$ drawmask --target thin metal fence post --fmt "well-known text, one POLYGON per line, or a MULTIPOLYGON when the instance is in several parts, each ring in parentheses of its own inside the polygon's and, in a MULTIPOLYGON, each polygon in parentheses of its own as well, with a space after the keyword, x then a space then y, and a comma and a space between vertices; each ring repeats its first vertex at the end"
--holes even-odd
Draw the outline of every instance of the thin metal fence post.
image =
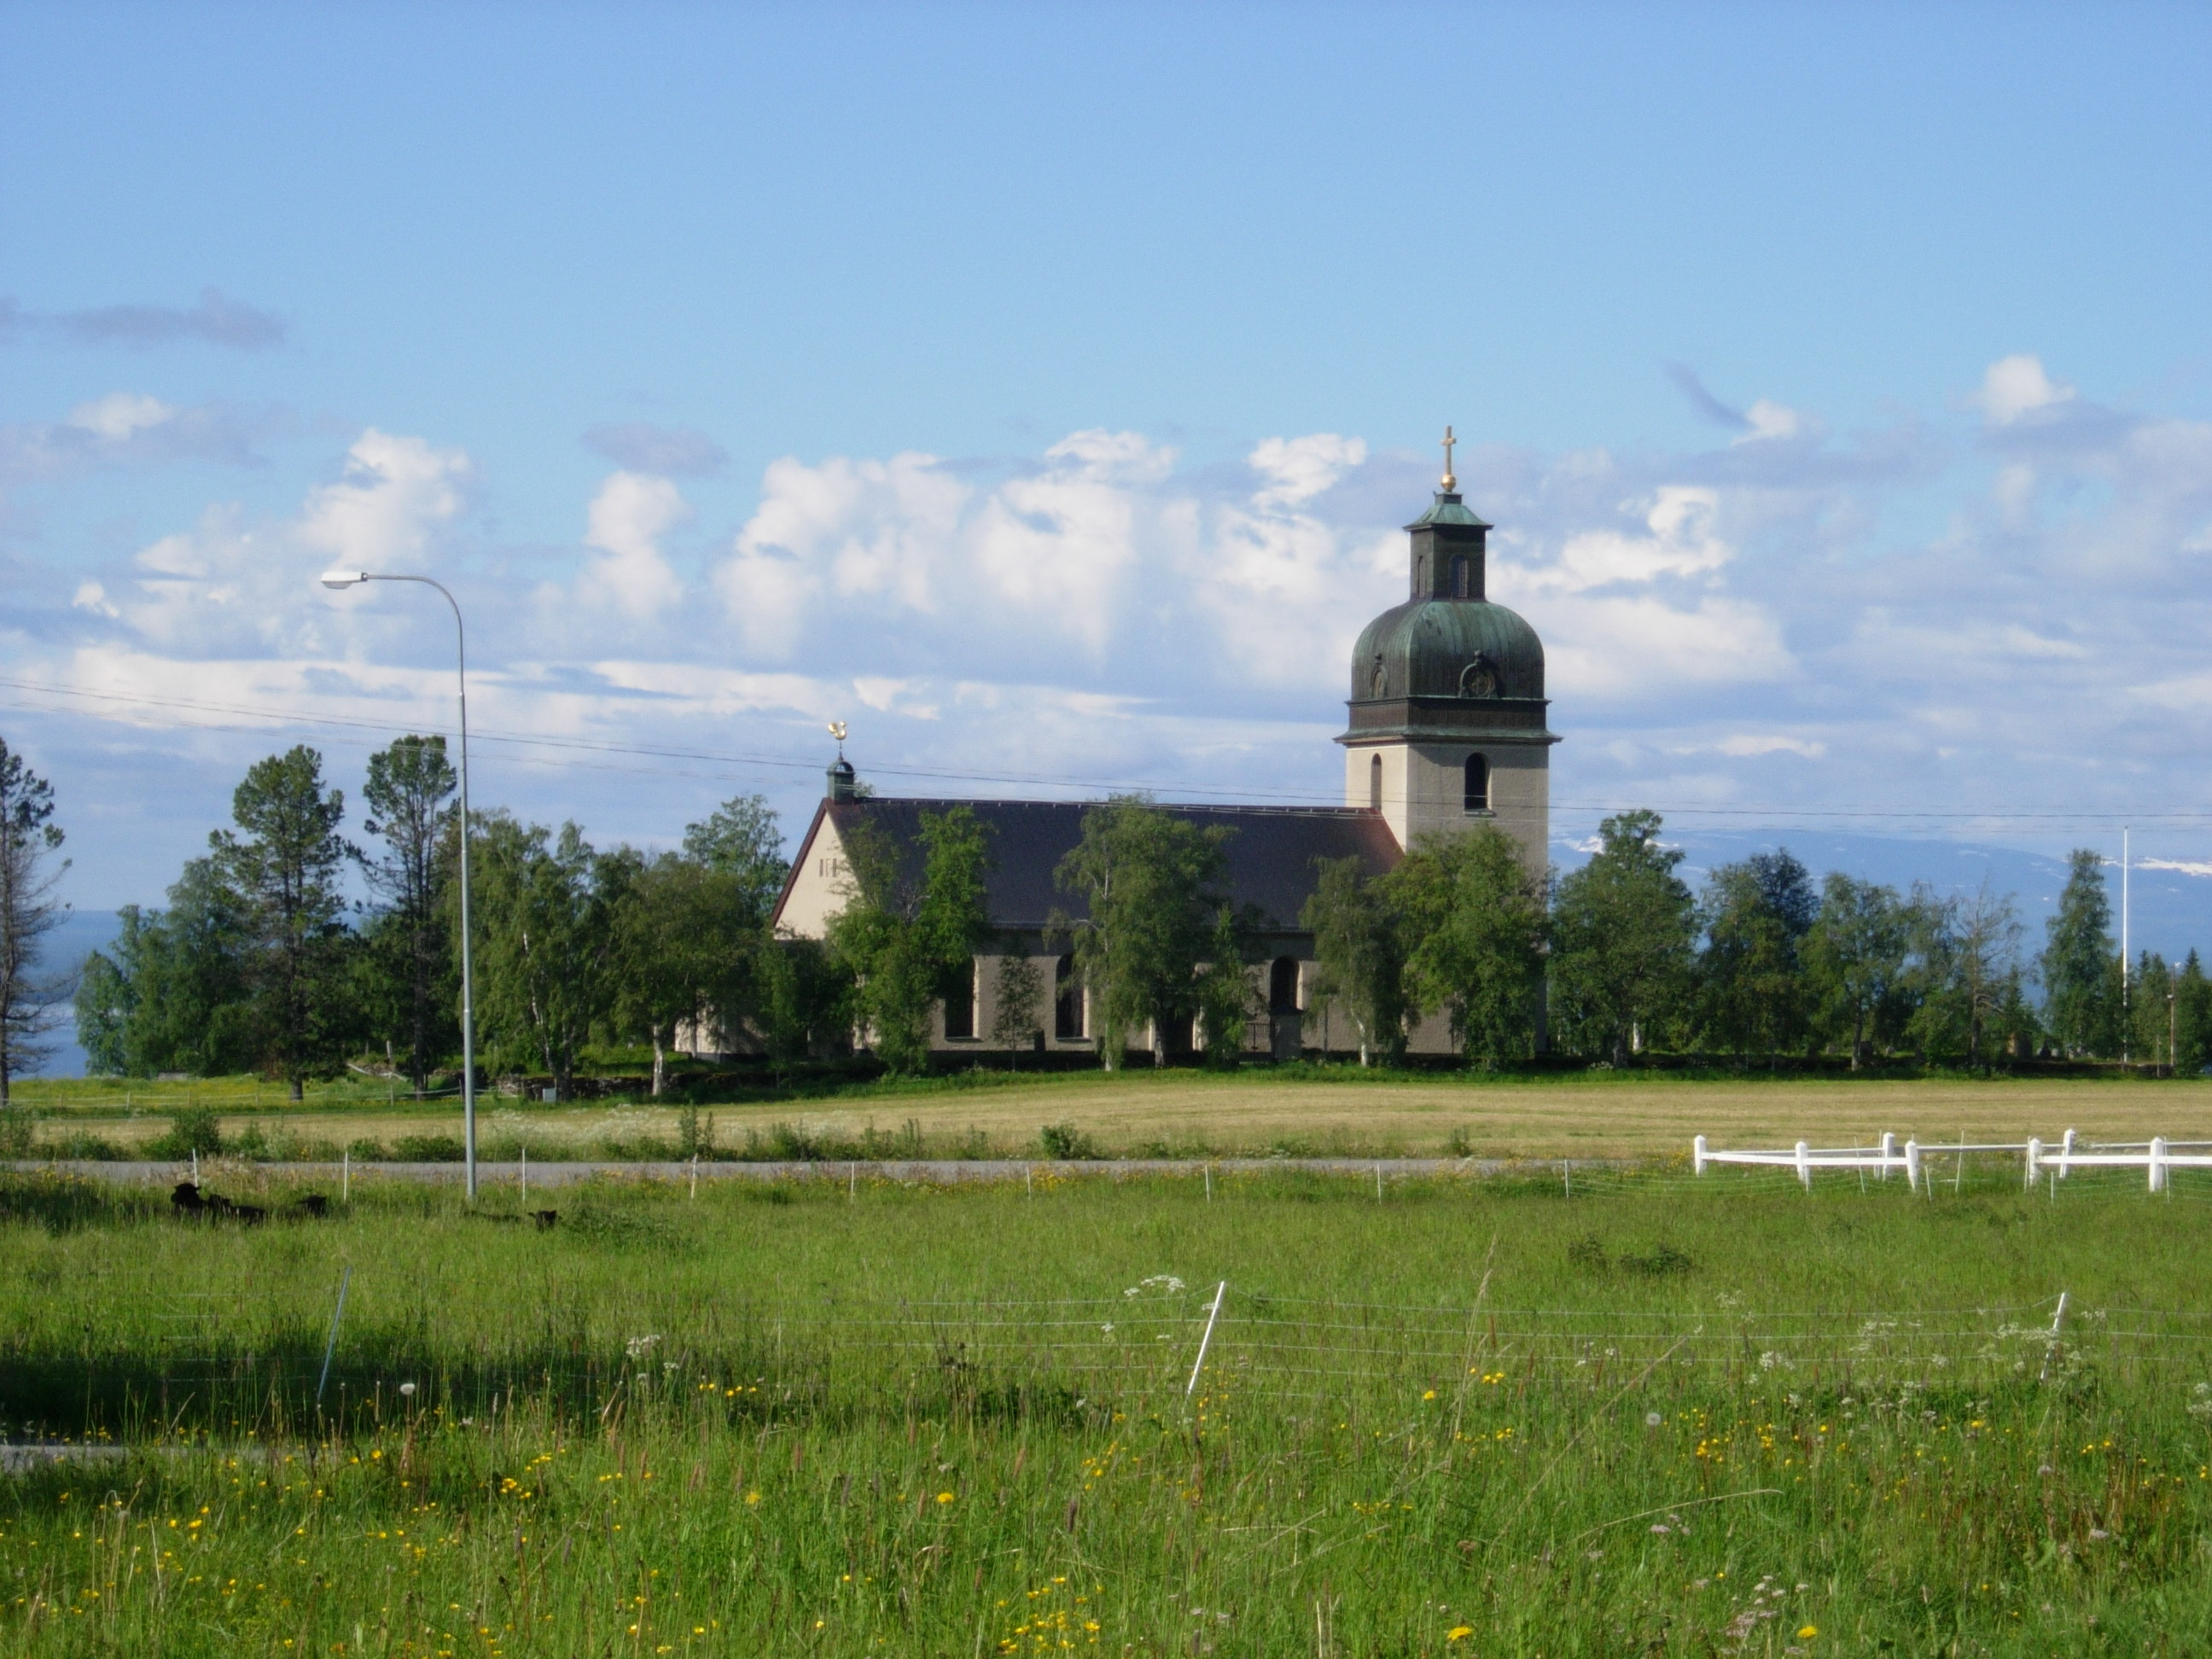
POLYGON ((342 1152, 342 1204, 349 1204, 349 1146, 342 1152))
POLYGON ((350 1276, 350 1264, 346 1264, 342 1272, 342 1279, 326 1344, 325 1353, 319 1381, 316 1400, 319 1407, 324 1396, 344 1308, 350 1276))
POLYGON ((1206 1200, 1209 1203, 1212 1200, 1212 1186, 1210 1163, 1204 1166, 1206 1200))
POLYGON ((521 1147, 520 1152, 519 1196, 521 1202, 526 1206, 527 1194, 527 1153, 526 1142, 521 1147))
POLYGON ((690 1186, 688 1201, 696 1202, 697 1180, 698 1176, 698 1154, 695 1152, 690 1161, 690 1186))
POLYGON ((1218 1283, 1186 1391, 1187 1400, 1194 1395, 1199 1380, 1225 1294, 1226 1284, 1224 1280, 1218 1283))

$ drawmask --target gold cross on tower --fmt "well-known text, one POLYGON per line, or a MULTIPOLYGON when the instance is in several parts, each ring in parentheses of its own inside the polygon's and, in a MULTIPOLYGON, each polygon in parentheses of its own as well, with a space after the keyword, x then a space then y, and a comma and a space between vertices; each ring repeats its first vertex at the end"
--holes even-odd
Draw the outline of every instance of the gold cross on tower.
POLYGON ((1456 480, 1453 469, 1453 450, 1456 441, 1452 428, 1448 424, 1441 446, 1444 451, 1445 465, 1440 485, 1444 492, 1449 493, 1456 490, 1456 480))

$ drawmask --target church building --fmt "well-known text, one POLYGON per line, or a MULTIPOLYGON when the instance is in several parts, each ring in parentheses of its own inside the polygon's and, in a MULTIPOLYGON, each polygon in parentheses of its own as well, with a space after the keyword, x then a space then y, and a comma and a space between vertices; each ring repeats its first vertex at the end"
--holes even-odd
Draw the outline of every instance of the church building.
MULTIPOLYGON (((1372 875, 1388 872, 1419 839, 1491 823, 1515 837, 1531 872, 1540 875, 1547 862, 1549 746, 1542 644, 1524 618, 1486 598, 1486 522, 1464 505, 1450 468, 1448 431, 1445 471, 1431 506, 1408 529, 1409 597, 1369 623, 1352 653, 1345 753, 1345 805, 1326 808, 1162 804, 1174 816, 1233 830, 1224 848, 1230 899, 1261 915, 1255 991, 1267 1010, 1239 1034, 1169 1033, 1170 1052, 1225 1040, 1278 1060, 1353 1046, 1353 1035, 1313 1006, 1314 937, 1298 923, 1322 860, 1357 857, 1372 875)), ((975 958, 965 999, 951 997, 933 1015, 933 1042, 942 1054, 994 1048, 989 1027, 1002 965, 1016 953, 1036 959, 1041 993, 1034 1023, 1047 1054, 1092 1053, 1115 1034, 1131 1048, 1150 1047, 1150 1033, 1098 1031, 1065 939, 1048 932, 1054 910, 1080 917, 1083 896, 1057 888, 1054 872, 1080 839, 1086 802, 891 798, 866 791, 841 752, 774 913, 780 937, 820 938, 850 893, 844 842, 865 821, 919 869, 921 814, 965 805, 989 829, 988 900, 1000 953, 975 958)), ((1450 1035, 1440 1014, 1413 1031, 1413 1052, 1450 1053, 1450 1035)))

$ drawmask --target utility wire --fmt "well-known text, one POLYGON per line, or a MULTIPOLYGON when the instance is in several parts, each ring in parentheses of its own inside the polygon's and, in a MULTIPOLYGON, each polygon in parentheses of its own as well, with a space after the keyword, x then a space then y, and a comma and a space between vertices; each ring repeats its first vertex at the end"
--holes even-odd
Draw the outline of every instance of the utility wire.
MULTIPOLYGON (((1657 806, 1666 816, 1838 823, 1911 821, 1928 823, 2212 823, 2212 808, 2150 807, 2045 809, 1892 806, 1848 808, 1805 807, 1760 803, 1725 805, 1678 802, 1657 806)), ((1107 792, 1156 792, 1334 808, 1340 804, 1334 794, 1243 787, 1213 788, 1182 781, 1085 778, 1013 772, 994 773, 877 763, 868 769, 872 775, 969 784, 991 784, 1107 792)), ((444 727, 238 704, 100 691, 0 676, 0 686, 46 696, 91 701, 134 710, 169 709, 270 720, 290 727, 351 729, 387 734, 403 729, 451 738, 444 727)), ((692 762, 720 769, 762 768, 811 773, 823 763, 818 760, 563 738, 472 726, 470 736, 477 741, 564 752, 692 762)), ((141 719, 0 699, 0 706, 46 714, 82 713, 156 728, 246 732, 264 729, 214 721, 141 719)), ((724 774, 515 756, 516 762, 653 775, 713 779, 724 774)), ((1609 813, 1653 806, 1652 801, 1565 800, 1549 803, 1554 811, 1609 813)))

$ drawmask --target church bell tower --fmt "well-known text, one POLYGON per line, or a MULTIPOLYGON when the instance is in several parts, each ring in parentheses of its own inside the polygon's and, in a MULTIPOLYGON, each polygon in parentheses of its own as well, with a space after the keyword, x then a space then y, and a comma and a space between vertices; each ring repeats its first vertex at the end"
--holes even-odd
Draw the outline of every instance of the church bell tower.
POLYGON ((1548 861, 1548 749, 1559 739, 1547 728, 1543 649, 1535 631, 1516 613, 1485 598, 1487 524, 1463 504, 1452 469, 1453 434, 1446 428, 1444 473, 1430 509, 1409 526, 1409 599, 1370 622, 1352 652, 1348 728, 1336 739, 1346 749, 1346 805, 1379 811, 1405 850, 1422 837, 1492 823, 1517 839, 1528 868, 1540 874, 1548 861))

